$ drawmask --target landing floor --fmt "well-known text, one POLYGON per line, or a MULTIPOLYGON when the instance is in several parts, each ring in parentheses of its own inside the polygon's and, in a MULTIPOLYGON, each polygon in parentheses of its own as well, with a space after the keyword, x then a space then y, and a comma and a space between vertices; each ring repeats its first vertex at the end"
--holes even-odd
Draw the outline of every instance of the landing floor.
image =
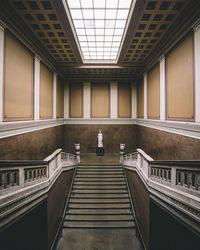
POLYGON ((102 229, 104 230, 98 229, 67 229, 64 233, 60 239, 58 244, 56 250, 140 250, 144 249, 138 244, 140 244, 136 236, 135 230, 131 229, 102 229))

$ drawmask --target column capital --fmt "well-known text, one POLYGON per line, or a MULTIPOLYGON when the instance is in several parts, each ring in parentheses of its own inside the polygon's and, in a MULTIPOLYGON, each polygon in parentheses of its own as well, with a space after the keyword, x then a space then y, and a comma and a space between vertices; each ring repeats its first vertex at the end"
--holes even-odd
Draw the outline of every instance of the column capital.
POLYGON ((159 61, 160 62, 164 61, 165 59, 165 55, 164 54, 160 56, 159 61))
POLYGON ((40 62, 41 60, 40 56, 36 54, 35 55, 35 61, 40 62))
POLYGON ((194 31, 194 32, 198 30, 200 27, 200 19, 198 19, 193 25, 192 27, 194 31))
POLYGON ((4 31, 6 27, 7 27, 5 23, 0 19, 0 30, 4 31))

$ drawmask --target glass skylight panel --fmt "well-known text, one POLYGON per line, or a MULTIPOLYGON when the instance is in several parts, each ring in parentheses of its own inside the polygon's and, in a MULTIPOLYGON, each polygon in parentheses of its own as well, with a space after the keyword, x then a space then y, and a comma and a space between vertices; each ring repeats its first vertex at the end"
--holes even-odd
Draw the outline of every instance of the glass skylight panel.
POLYGON ((82 50, 83 59, 92 60, 112 59, 112 60, 117 58, 118 53, 124 30, 126 24, 129 11, 131 6, 132 0, 66 0, 68 5, 71 16, 77 36, 81 50, 82 50))

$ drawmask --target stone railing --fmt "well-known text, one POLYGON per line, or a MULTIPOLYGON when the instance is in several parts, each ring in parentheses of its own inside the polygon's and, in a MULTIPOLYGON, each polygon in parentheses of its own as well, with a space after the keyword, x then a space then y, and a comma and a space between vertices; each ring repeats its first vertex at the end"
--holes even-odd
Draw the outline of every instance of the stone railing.
MULTIPOLYGON (((22 206, 21 213, 24 213, 26 209, 30 209, 30 203, 35 206, 35 203, 39 202, 46 197, 46 194, 55 181, 62 172, 63 171, 69 170, 77 165, 76 155, 71 154, 62 152, 62 150, 58 149, 42 161, 0 161, 0 224, 0 228, 6 225, 9 221, 9 220, 13 219, 13 215, 9 219, 9 215, 22 206)), ((19 215, 19 211, 16 214, 17 217, 19 215)))
POLYGON ((149 191, 150 197, 168 208, 172 206, 181 213, 178 214, 185 222, 190 224, 194 229, 200 233, 200 229, 197 225, 200 221, 200 161, 155 161, 141 149, 137 149, 137 152, 125 155, 123 162, 124 167, 137 172, 138 174, 149 191), (184 216, 180 215, 184 212, 184 216), (188 215, 190 219, 186 218, 188 215))

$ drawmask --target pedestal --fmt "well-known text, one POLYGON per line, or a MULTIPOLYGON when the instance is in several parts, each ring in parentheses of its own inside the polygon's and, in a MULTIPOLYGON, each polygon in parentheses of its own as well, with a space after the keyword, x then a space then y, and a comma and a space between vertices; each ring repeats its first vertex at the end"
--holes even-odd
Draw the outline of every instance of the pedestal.
POLYGON ((96 155, 99 156, 104 156, 104 148, 102 147, 97 147, 96 150, 96 155))

